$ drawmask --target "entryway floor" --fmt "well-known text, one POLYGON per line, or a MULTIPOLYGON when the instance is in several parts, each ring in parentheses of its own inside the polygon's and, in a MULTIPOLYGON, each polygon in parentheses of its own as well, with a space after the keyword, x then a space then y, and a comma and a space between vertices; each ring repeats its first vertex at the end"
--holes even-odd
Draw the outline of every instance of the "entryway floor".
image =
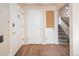
POLYGON ((27 45, 22 45, 22 46, 18 52, 17 52, 16 56, 69 56, 69 45, 65 44, 44 44, 46 45, 38 44, 31 44, 27 45))

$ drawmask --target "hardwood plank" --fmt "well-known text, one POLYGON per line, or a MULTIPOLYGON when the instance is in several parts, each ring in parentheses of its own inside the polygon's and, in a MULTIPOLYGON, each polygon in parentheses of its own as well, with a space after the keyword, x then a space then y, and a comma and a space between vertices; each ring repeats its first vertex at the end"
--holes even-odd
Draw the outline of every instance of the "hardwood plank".
POLYGON ((17 56, 69 56, 69 45, 63 44, 65 45, 61 44, 60 45, 58 44, 48 44, 44 45, 38 44, 32 44, 28 45, 23 45, 16 55, 17 56))

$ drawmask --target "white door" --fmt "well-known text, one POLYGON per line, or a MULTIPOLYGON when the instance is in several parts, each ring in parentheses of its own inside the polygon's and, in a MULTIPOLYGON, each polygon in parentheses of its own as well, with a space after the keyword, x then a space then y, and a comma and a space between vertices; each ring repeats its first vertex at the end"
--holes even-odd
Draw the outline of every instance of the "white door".
POLYGON ((43 34, 42 33, 43 29, 42 31, 43 25, 43 11, 40 9, 27 9, 27 31, 28 43, 31 44, 39 44, 43 43, 43 35, 42 37, 43 34))
POLYGON ((47 10, 45 11, 45 15, 46 17, 45 18, 47 18, 47 19, 45 19, 45 23, 47 20, 54 20, 54 21, 52 21, 52 25, 54 25, 54 27, 53 26, 51 26, 51 22, 49 21, 48 22, 50 22, 50 23, 47 24, 46 22, 46 28, 45 28, 45 42, 46 44, 57 44, 58 43, 58 28, 57 27, 58 26, 58 16, 57 15, 59 15, 57 14, 57 11, 54 11, 54 10, 47 10), (46 13, 48 11, 49 12, 48 15, 49 17, 47 18, 47 14, 46 13), (51 14, 53 12, 53 14, 51 14), (51 18, 50 16, 52 16, 51 18), (54 12, 53 12, 54 11, 54 12), (51 12, 51 13, 50 12, 51 12), (50 15, 50 16, 49 15, 50 15), (53 23, 54 22, 54 23, 53 23), (49 26, 50 25, 50 26, 49 26), (49 26, 49 27, 48 27, 49 26))

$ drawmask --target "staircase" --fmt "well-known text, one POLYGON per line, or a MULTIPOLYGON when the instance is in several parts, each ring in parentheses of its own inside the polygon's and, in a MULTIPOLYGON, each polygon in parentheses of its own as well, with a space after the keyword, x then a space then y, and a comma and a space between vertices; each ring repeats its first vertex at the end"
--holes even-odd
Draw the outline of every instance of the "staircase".
POLYGON ((68 27, 69 25, 69 17, 61 17, 61 18, 65 23, 68 27))
POLYGON ((61 25, 58 25, 58 34, 59 40, 58 38, 59 44, 68 44, 69 42, 69 38, 67 34, 66 36, 66 34, 62 28, 61 25))

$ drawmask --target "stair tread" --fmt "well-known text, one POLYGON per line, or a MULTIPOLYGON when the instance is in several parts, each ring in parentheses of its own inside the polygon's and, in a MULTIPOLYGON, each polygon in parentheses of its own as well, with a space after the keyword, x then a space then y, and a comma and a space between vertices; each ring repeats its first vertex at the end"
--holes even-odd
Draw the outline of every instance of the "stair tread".
POLYGON ((67 40, 59 40, 59 42, 70 42, 67 40))
POLYGON ((66 35, 59 35, 59 37, 69 37, 66 35))

